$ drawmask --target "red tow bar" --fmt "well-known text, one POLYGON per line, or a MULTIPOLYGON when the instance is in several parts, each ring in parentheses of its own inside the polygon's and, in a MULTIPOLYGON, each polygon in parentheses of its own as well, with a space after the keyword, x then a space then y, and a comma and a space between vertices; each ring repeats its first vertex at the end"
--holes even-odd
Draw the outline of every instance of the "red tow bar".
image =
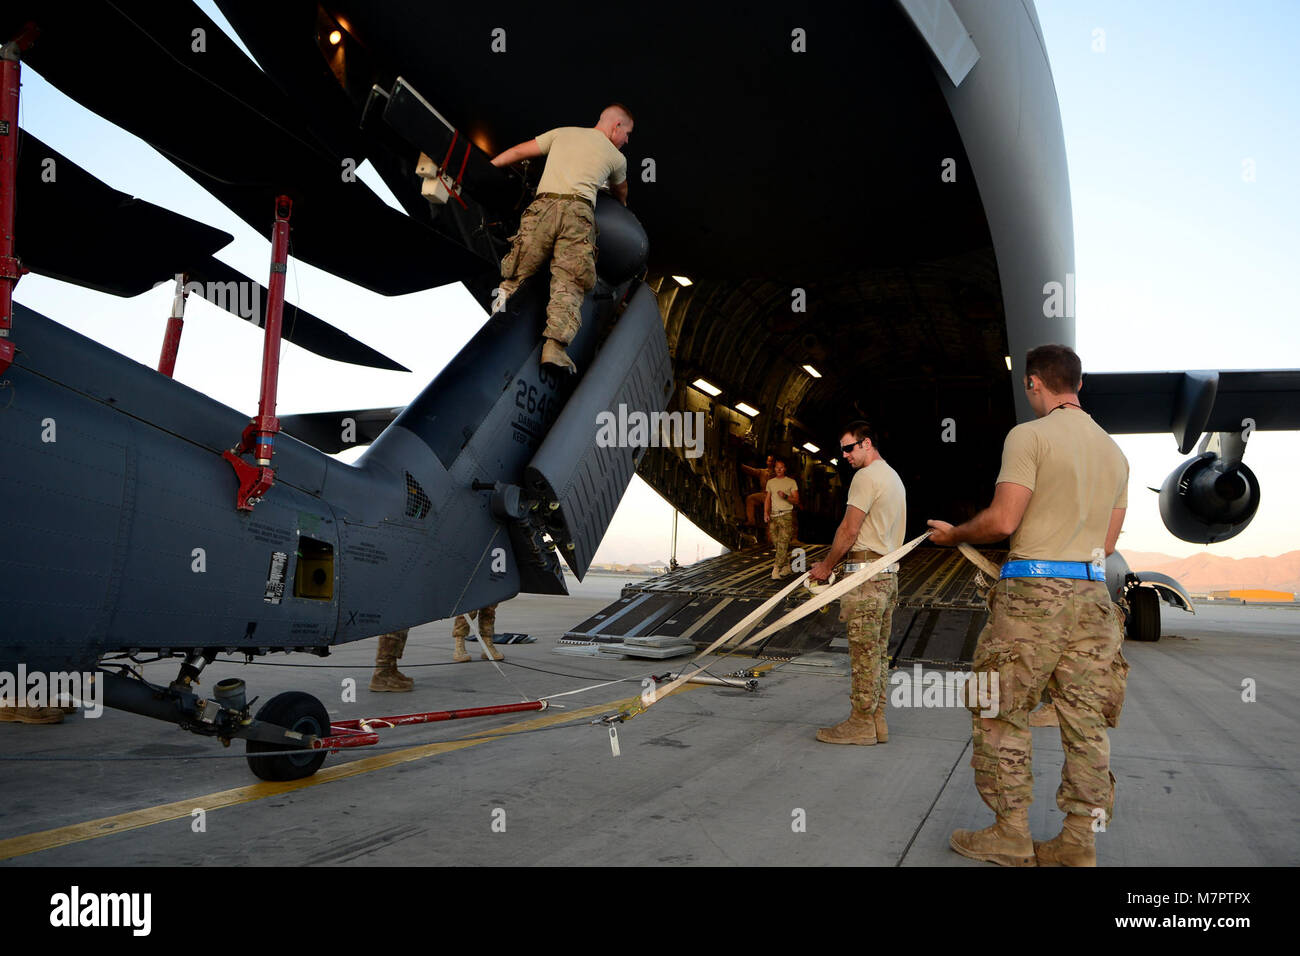
POLYGON ((539 700, 514 704, 369 718, 334 721, 331 725, 332 736, 318 739, 313 745, 314 749, 325 749, 334 750, 367 746, 377 743, 379 738, 375 730, 406 725, 420 724, 531 711, 539 711, 547 708, 548 702, 539 700))

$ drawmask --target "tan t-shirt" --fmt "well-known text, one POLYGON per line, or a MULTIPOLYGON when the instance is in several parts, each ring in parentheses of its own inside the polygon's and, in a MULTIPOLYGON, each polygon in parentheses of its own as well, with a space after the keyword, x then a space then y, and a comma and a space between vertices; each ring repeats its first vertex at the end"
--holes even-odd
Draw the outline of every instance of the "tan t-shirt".
POLYGON ((772 515, 787 513, 793 511, 793 504, 789 501, 781 498, 776 492, 783 491, 787 494, 794 494, 797 490, 797 482, 792 478, 787 476, 781 478, 773 477, 766 483, 766 489, 771 498, 770 511, 772 515))
POLYGON ((536 141, 547 159, 537 192, 583 195, 594 204, 597 190, 607 182, 616 185, 625 181, 627 164, 625 157, 599 129, 579 127, 564 127, 550 130, 536 137, 536 141))
POLYGON ((1128 462, 1116 443, 1086 412, 1066 405, 1034 421, 1015 426, 1006 437, 998 482, 1011 482, 1029 488, 1033 493, 1018 529, 1011 535, 1010 559, 1093 561, 1095 549, 1104 549, 1112 509, 1127 507, 1128 462))
POLYGON ((906 525, 906 502, 904 486, 896 471, 882 459, 878 459, 869 465, 856 470, 850 486, 847 503, 866 513, 852 550, 868 550, 884 555, 900 547, 903 543, 906 525))

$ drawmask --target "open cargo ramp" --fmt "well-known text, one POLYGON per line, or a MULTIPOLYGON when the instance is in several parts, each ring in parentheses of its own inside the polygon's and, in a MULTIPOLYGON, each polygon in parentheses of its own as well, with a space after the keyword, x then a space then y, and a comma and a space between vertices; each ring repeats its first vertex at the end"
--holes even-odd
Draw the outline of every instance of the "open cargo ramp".
MULTIPOLYGON (((785 584, 771 579, 773 548, 767 547, 731 552, 625 586, 620 599, 565 633, 556 650, 571 654, 615 654, 654 658, 677 657, 705 648, 785 584)), ((977 639, 988 615, 985 597, 990 582, 977 580, 975 568, 954 549, 921 546, 905 558, 900 566, 900 599, 893 615, 889 652, 896 662, 968 670, 977 639)), ((840 621, 838 601, 789 626, 743 654, 773 659, 787 659, 819 652, 847 654, 844 625, 840 621)), ((760 629, 807 599, 810 593, 800 588, 755 626, 760 629)), ((827 551, 827 545, 805 546, 808 566, 815 564, 827 551)), ((981 552, 996 565, 1005 558, 1005 552, 986 550, 981 552)))

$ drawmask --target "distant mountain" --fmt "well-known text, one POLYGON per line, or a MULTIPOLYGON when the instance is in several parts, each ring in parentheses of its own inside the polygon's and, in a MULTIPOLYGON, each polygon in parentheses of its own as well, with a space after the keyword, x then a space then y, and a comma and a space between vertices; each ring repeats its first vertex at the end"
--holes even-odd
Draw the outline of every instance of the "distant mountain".
POLYGON ((1131 569, 1155 571, 1172 576, 1190 591, 1201 592, 1216 590, 1251 589, 1269 589, 1300 593, 1300 549, 1277 556, 1234 559, 1204 552, 1184 558, 1175 558, 1166 554, 1121 550, 1131 569))

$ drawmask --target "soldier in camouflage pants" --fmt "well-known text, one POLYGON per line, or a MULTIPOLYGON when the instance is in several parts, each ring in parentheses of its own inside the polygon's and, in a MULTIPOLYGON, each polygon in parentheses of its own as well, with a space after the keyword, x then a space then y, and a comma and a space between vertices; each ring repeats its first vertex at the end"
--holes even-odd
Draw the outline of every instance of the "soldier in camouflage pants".
POLYGON ((997 680, 997 716, 980 717, 980 705, 973 699, 973 764, 977 789, 988 806, 1001 816, 1027 808, 1032 800, 1031 733, 1026 720, 1046 687, 1050 691, 1058 713, 1065 761, 1056 803, 1066 813, 1096 818, 1100 809, 1110 821, 1114 798, 1114 777, 1109 772, 1108 714, 1117 717, 1123 694, 1123 672, 1115 666, 1123 634, 1104 582, 1041 577, 1002 579, 989 594, 990 619, 979 639, 972 670, 976 679, 997 680))
POLYGON ((846 622, 851 664, 851 704, 855 712, 874 715, 877 707, 885 703, 888 680, 888 647, 892 625, 892 611, 898 599, 897 573, 883 573, 855 588, 841 599, 841 620, 846 622))
POLYGON ((499 286, 501 298, 506 299, 528 278, 551 259, 551 282, 545 336, 562 345, 569 344, 581 325, 581 308, 585 295, 596 285, 595 244, 596 230, 594 208, 586 199, 578 196, 540 193, 523 214, 518 231, 511 241, 511 248, 502 262, 502 280, 499 286))
POLYGON ((782 577, 789 572, 789 545, 793 536, 794 524, 794 515, 792 511, 772 515, 769 524, 769 530, 774 548, 774 560, 773 577, 782 577))

